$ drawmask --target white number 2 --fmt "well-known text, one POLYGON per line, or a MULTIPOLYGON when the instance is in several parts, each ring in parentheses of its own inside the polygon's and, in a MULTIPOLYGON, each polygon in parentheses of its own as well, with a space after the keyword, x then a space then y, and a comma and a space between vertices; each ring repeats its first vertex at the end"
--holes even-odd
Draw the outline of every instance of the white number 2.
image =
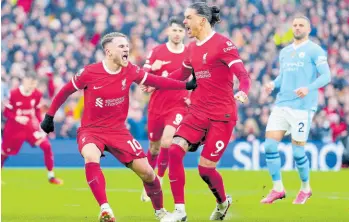
POLYGON ((129 140, 126 142, 130 145, 134 152, 137 152, 137 150, 142 150, 142 148, 138 141, 135 139, 131 140, 133 141, 129 140))
POLYGON ((183 116, 180 114, 176 114, 176 118, 174 122, 173 120, 173 124, 178 125, 180 124, 183 119, 183 116))
POLYGON ((216 146, 217 150, 216 149, 215 153, 219 153, 223 148, 224 150, 225 145, 223 141, 220 140, 216 142, 216 146))

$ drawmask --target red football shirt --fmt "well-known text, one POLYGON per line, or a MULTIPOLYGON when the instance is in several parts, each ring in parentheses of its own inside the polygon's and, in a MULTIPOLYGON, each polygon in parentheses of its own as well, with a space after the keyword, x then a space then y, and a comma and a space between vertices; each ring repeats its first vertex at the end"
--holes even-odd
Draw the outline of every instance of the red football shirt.
MULTIPOLYGON (((153 74, 160 76, 167 77, 169 73, 173 72, 181 67, 185 57, 186 49, 184 45, 182 49, 178 51, 174 51, 169 48, 168 43, 162 44, 154 48, 150 53, 145 63, 144 68, 148 70, 153 74), (151 71, 151 66, 157 59, 163 62, 162 66, 159 70, 151 71)), ((157 89, 152 93, 150 98, 148 112, 158 114, 162 114, 167 112, 171 110, 171 109, 184 108, 187 106, 184 101, 184 98, 188 97, 189 95, 187 90, 169 90, 157 89)))
POLYGON ((195 115, 200 115, 215 120, 237 120, 237 110, 234 97, 233 84, 233 79, 234 75, 230 68, 234 63, 242 63, 236 46, 226 37, 218 33, 212 32, 213 33, 201 42, 197 41, 191 42, 188 47, 188 52, 183 64, 184 67, 194 69, 198 87, 191 93, 191 105, 189 111, 195 115))
POLYGON ((138 67, 129 62, 128 67, 122 67, 120 71, 115 73, 109 71, 102 61, 94 64, 88 65, 73 77, 72 82, 75 88, 84 90, 84 110, 81 122, 81 127, 96 128, 94 127, 117 129, 125 127, 125 121, 128 115, 129 103, 129 90, 133 81, 141 85, 147 77, 147 73, 138 67))
POLYGON ((9 103, 5 105, 4 115, 8 119, 6 124, 13 124, 19 127, 29 127, 38 128, 38 125, 41 120, 40 106, 40 102, 42 97, 42 93, 36 89, 29 95, 25 95, 22 88, 21 87, 11 90, 10 94, 9 103), (20 124, 15 120, 16 116, 27 116, 29 119, 28 123, 25 125, 20 124))

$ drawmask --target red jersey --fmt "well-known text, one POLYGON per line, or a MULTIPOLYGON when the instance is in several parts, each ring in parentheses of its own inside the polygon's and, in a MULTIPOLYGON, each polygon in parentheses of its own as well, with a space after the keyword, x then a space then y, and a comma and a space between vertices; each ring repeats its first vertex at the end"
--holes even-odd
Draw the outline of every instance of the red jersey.
MULTIPOLYGON (((173 72, 181 67, 185 57, 186 49, 184 44, 182 50, 174 51, 169 48, 168 43, 165 44, 162 44, 154 48, 150 53, 146 61, 144 68, 148 70, 153 74, 160 76, 167 77, 169 73, 173 72), (157 59, 163 62, 162 66, 159 70, 151 71, 151 66, 157 59)), ((184 90, 178 90, 174 91, 172 90, 156 89, 151 95, 148 107, 148 112, 152 113, 161 114, 165 113, 175 108, 184 108, 188 105, 185 104, 185 98, 189 96, 188 91, 184 90)))
POLYGON ((198 87, 191 93, 191 104, 189 110, 189 112, 195 115, 200 115, 215 120, 237 120, 237 110, 234 97, 233 84, 234 70, 231 70, 232 65, 236 63, 242 63, 236 46, 226 37, 218 33, 212 32, 213 33, 204 40, 200 42, 191 42, 188 47, 187 55, 183 63, 184 67, 194 69, 198 87))
POLYGON ((42 97, 42 93, 36 89, 29 95, 25 95, 25 94, 21 86, 12 90, 11 90, 10 94, 9 103, 5 105, 4 115, 7 119, 6 124, 12 124, 17 127, 29 127, 38 128, 39 123, 42 120, 40 110, 40 102, 42 97), (27 116, 29 119, 28 123, 25 126, 19 123, 14 119, 18 116, 27 116))
POLYGON ((76 89, 84 89, 84 111, 82 116, 81 125, 82 128, 88 127, 89 128, 105 128, 116 129, 125 128, 125 122, 128 114, 129 104, 129 90, 132 83, 135 82, 139 84, 143 84, 148 74, 137 66, 129 62, 128 67, 122 67, 120 71, 116 73, 109 71, 102 61, 94 64, 88 65, 72 78, 72 83, 76 89))

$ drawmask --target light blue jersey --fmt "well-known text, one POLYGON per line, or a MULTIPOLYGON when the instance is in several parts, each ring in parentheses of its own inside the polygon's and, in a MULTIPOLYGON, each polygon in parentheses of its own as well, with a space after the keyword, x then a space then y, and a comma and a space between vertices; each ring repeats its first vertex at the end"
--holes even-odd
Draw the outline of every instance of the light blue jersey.
POLYGON ((282 49, 279 56, 280 70, 279 76, 274 80, 275 88, 280 88, 275 104, 277 106, 282 107, 282 106, 300 110, 316 110, 318 105, 318 89, 324 86, 330 82, 331 76, 326 53, 320 46, 309 40, 297 45, 292 44, 282 49), (295 90, 301 87, 306 87, 309 89, 309 93, 303 98, 298 97, 295 90))

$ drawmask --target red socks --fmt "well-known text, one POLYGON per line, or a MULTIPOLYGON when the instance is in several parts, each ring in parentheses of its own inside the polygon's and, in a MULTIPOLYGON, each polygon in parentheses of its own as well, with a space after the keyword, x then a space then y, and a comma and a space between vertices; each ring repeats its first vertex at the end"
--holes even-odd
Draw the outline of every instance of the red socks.
POLYGON ((157 161, 158 155, 159 154, 153 155, 150 153, 150 149, 149 147, 147 154, 147 158, 150 165, 153 169, 155 169, 157 161))
POLYGON ((224 186, 223 181, 221 176, 216 169, 217 168, 210 168, 204 167, 199 165, 198 170, 199 168, 199 173, 201 177, 208 185, 210 189, 216 198, 217 202, 218 203, 222 203, 226 200, 226 196, 224 186))
POLYGON ((168 152, 169 148, 163 148, 163 147, 160 149, 160 153, 158 157, 158 175, 161 177, 163 177, 168 166, 169 157, 168 156, 168 152))
POLYGON ((48 140, 45 140, 38 146, 42 149, 44 153, 44 160, 46 167, 48 171, 52 171, 53 169, 54 163, 53 154, 52 150, 51 145, 48 140))
POLYGON ((143 182, 147 195, 148 195, 152 202, 153 208, 156 210, 161 210, 159 209, 163 208, 163 193, 162 191, 160 182, 157 176, 155 176, 155 180, 153 182, 149 183, 143 182))
POLYGON ((106 184, 104 176, 99 163, 90 162, 85 164, 85 169, 86 179, 95 198, 99 204, 100 205, 101 205, 108 202, 107 200, 106 193, 106 184))
POLYGON ((172 144, 169 149, 169 178, 172 192, 174 199, 175 204, 183 204, 185 203, 184 196, 185 174, 183 162, 183 159, 185 155, 185 151, 178 145, 176 144, 172 144))

